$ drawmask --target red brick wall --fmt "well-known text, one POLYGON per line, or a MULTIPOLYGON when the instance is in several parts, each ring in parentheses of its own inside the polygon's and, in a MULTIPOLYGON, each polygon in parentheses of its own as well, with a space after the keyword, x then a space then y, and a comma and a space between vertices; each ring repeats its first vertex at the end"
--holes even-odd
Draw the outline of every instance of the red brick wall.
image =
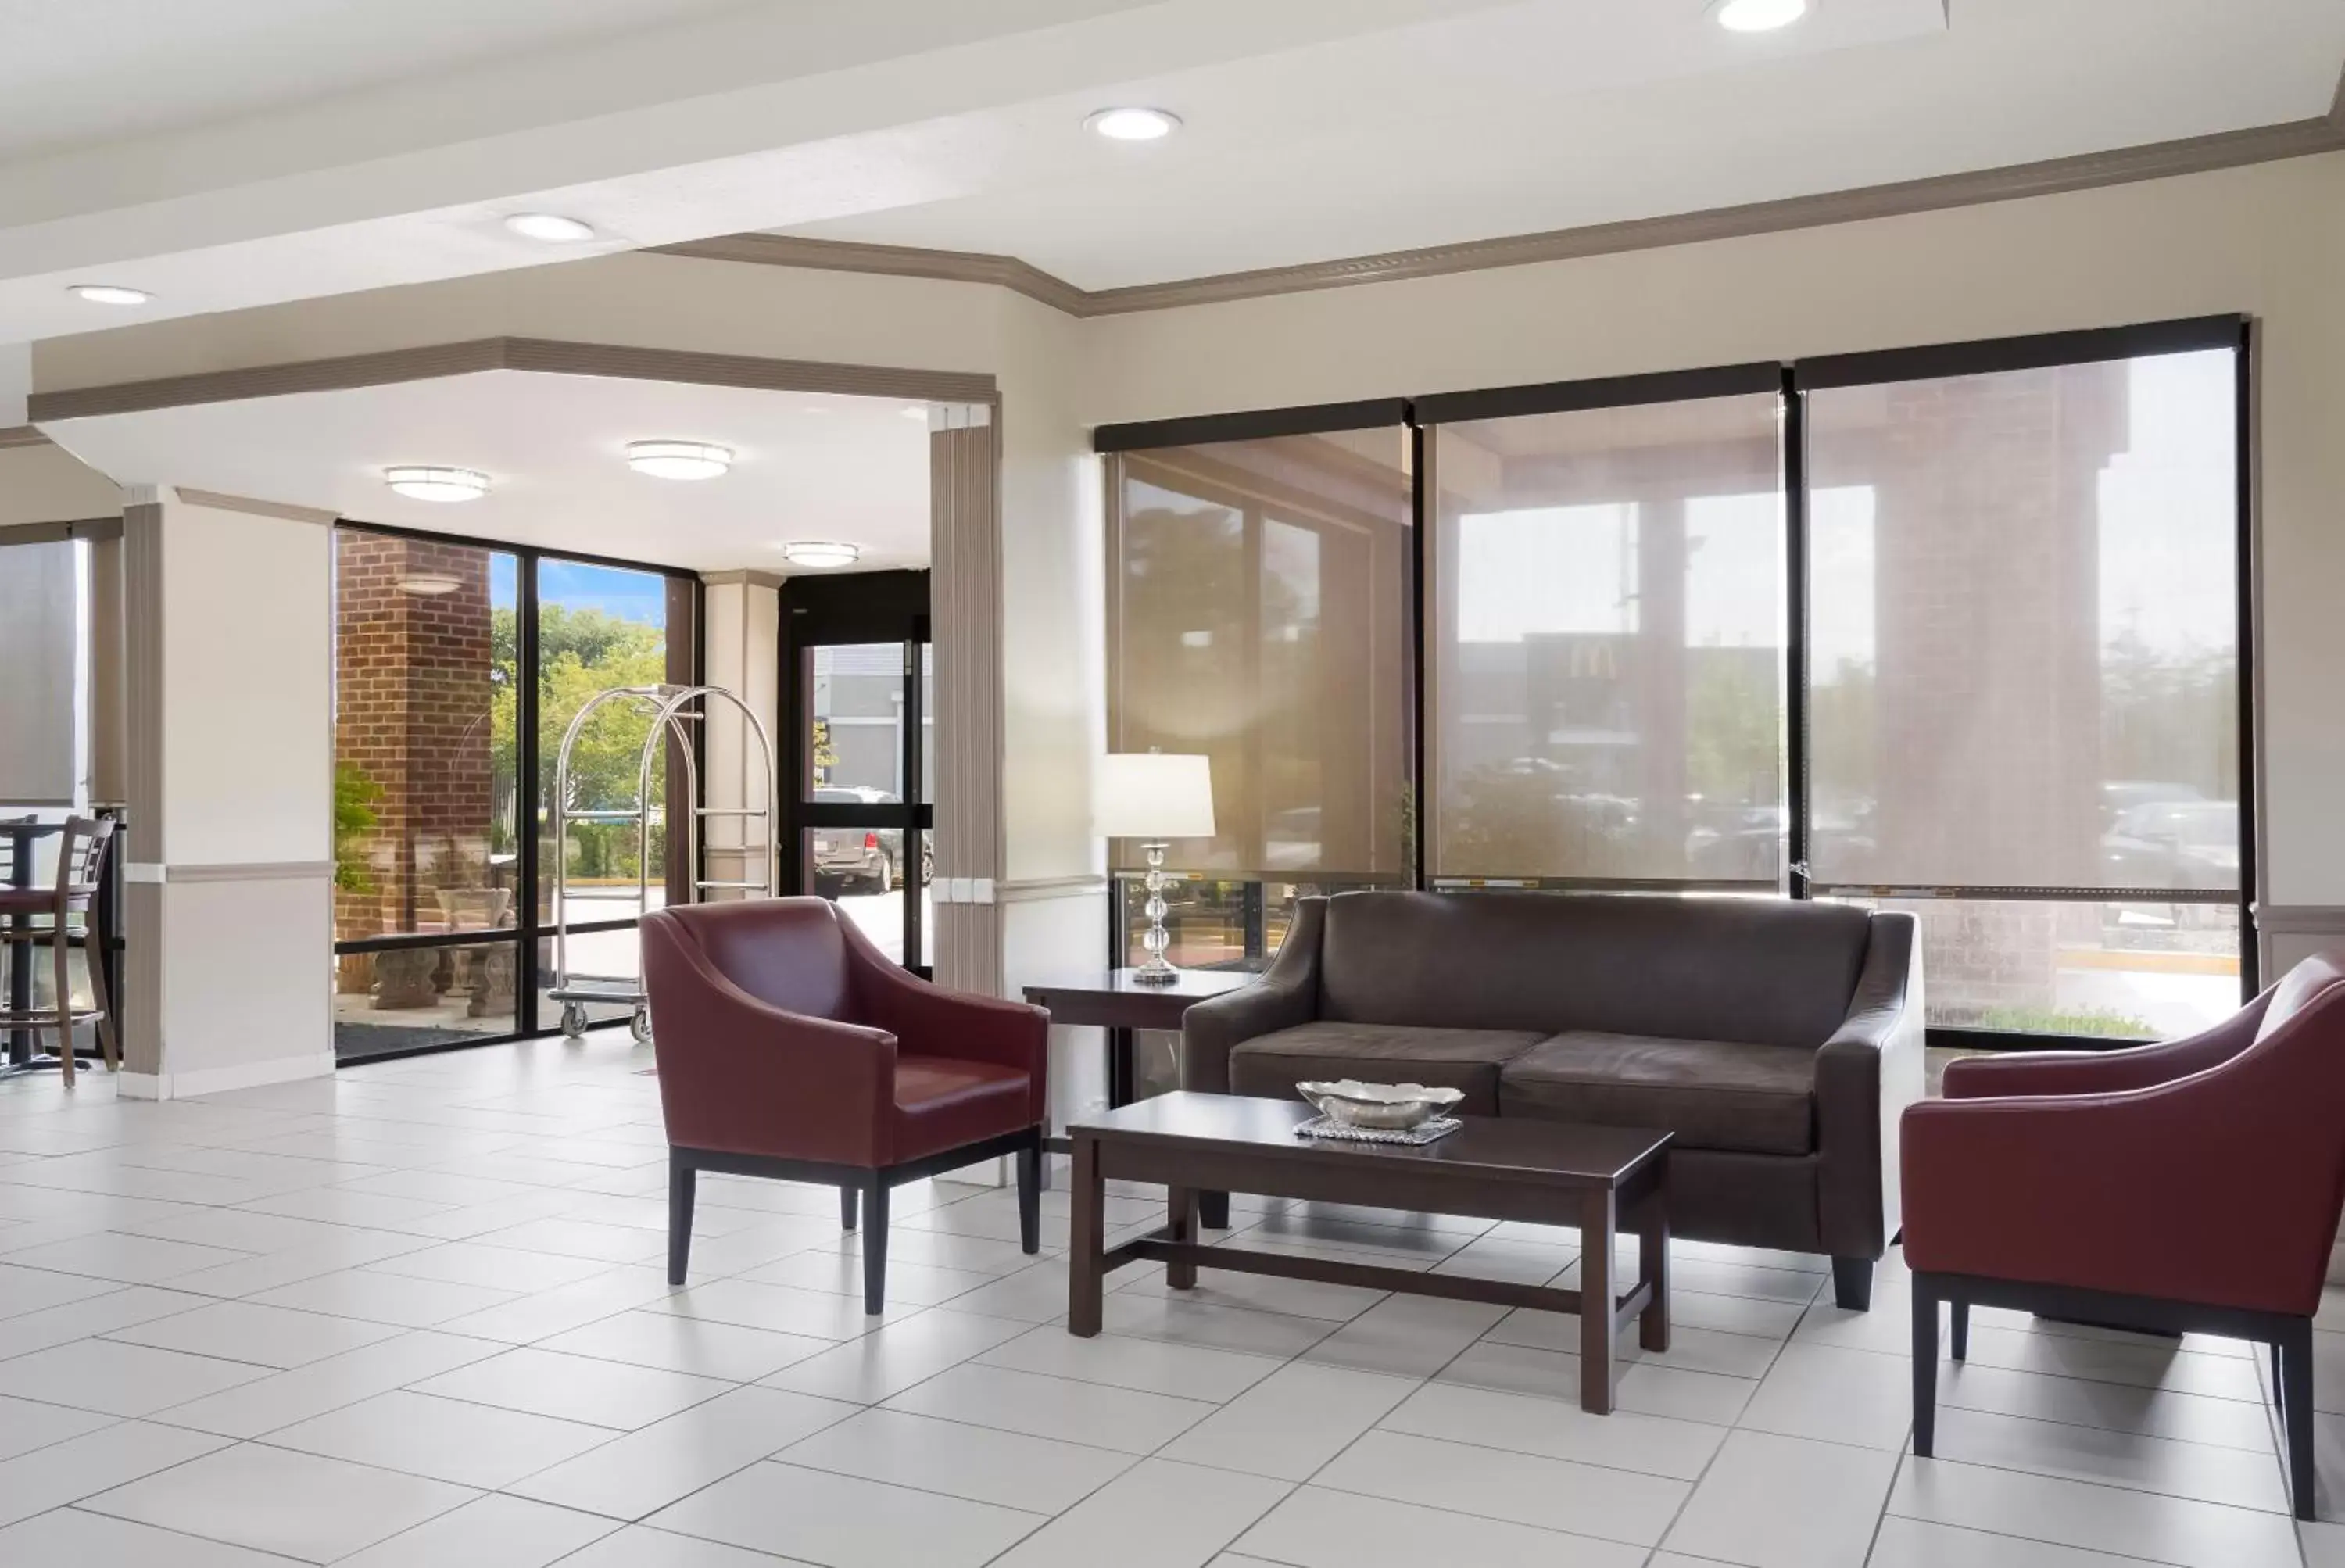
POLYGON ((357 767, 381 792, 371 806, 377 823, 359 846, 372 887, 337 894, 337 934, 345 937, 439 928, 444 923, 438 890, 483 885, 494 799, 491 759, 492 632, 488 552, 345 530, 338 531, 337 767, 357 767), (455 579, 457 590, 435 596, 402 592, 398 584, 426 576, 455 579))

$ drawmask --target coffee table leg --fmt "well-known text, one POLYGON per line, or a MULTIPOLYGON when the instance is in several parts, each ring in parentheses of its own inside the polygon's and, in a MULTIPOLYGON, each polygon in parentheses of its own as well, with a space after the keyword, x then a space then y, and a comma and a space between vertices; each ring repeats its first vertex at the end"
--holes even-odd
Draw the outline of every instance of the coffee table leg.
POLYGON ((1651 1288, 1649 1303, 1639 1317, 1639 1347, 1656 1354, 1669 1350, 1670 1339, 1669 1309, 1669 1225, 1665 1196, 1659 1183, 1645 1201, 1640 1219, 1639 1280, 1651 1288))
POLYGON ((1615 1293, 1612 1287, 1613 1255, 1617 1219, 1611 1190, 1604 1189, 1587 1192, 1582 1200, 1580 1272, 1580 1353, 1583 1409, 1590 1413, 1609 1414, 1614 1407, 1615 1293))
POLYGON ((1103 1189, 1097 1138, 1078 1133, 1072 1144, 1069 1332, 1079 1337, 1094 1337, 1101 1330, 1103 1288, 1103 1189))
MULTIPOLYGON (((1167 1227, 1170 1240, 1178 1244, 1193 1245, 1198 1241, 1197 1195, 1193 1189, 1170 1186, 1167 1196, 1167 1227)), ((1189 1261, 1172 1261, 1166 1265, 1166 1282, 1172 1288, 1189 1289, 1195 1288, 1197 1276, 1196 1264, 1189 1261)))

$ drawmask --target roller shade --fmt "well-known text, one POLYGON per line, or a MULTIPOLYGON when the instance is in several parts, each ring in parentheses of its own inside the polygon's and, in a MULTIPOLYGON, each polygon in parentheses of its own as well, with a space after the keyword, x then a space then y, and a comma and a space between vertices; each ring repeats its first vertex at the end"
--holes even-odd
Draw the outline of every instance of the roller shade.
POLYGON ((0 545, 0 805, 75 805, 85 771, 86 696, 84 565, 86 545, 77 540, 0 545))

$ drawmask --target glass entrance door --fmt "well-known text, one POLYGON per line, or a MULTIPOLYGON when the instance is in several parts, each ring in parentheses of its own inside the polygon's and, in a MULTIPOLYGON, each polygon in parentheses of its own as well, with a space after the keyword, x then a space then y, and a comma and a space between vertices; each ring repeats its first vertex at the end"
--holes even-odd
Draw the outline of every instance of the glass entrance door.
POLYGON ((783 685, 792 708, 785 726, 793 748, 792 823, 784 841, 787 880, 796 891, 831 899, 888 956, 922 974, 929 972, 927 943, 932 865, 929 693, 932 666, 926 609, 927 573, 885 573, 829 579, 794 579, 784 590, 784 612, 789 626, 783 685))

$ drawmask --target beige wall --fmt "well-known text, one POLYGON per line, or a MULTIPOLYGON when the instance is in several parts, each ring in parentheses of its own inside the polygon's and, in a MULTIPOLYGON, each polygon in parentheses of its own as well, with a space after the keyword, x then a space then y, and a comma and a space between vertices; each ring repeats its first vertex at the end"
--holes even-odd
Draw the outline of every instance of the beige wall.
POLYGON ((0 448, 0 528, 26 524, 76 521, 120 515, 123 504, 118 487, 58 446, 45 444, 0 448))
POLYGON ((1616 374, 2243 311, 2260 320, 2266 901, 2276 905, 2345 904, 2345 813, 2336 806, 2345 752, 2335 677, 2345 662, 2345 154, 2188 178, 1850 225, 1543 265, 1097 320, 1084 324, 1084 411, 1101 423, 1616 374))

